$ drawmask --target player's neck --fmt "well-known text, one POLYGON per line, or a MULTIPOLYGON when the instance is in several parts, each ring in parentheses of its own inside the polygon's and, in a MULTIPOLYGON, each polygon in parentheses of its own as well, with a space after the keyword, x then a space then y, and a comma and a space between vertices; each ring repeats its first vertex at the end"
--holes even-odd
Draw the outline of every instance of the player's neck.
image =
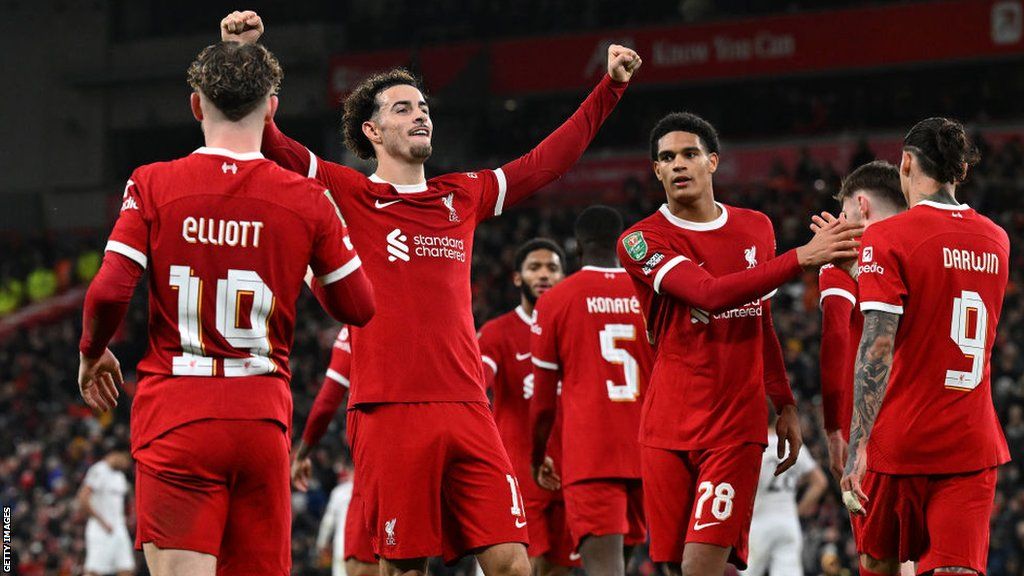
POLYGON ((420 184, 425 182, 424 163, 415 163, 385 155, 378 156, 378 163, 375 174, 382 179, 393 184, 405 185, 420 184))
POLYGON ((590 266, 602 268, 617 268, 621 266, 614 252, 606 254, 598 253, 589 253, 585 252, 581 258, 581 264, 584 266, 590 266))
POLYGON ((955 186, 946 184, 940 186, 936 189, 911 190, 911 207, 923 201, 928 201, 936 203, 958 206, 959 204, 955 197, 955 186))
POLYGON ((212 148, 219 148, 239 153, 260 152, 262 142, 262 123, 252 122, 247 118, 237 122, 217 121, 204 121, 202 127, 204 135, 205 145, 212 148))
POLYGON ((521 296, 520 306, 527 315, 532 316, 534 311, 534 304, 528 300, 525 296, 521 296))
POLYGON ((675 216, 686 221, 701 223, 712 222, 721 215, 719 207, 714 201, 714 197, 712 193, 708 193, 687 202, 679 202, 670 197, 667 200, 669 211, 675 216))

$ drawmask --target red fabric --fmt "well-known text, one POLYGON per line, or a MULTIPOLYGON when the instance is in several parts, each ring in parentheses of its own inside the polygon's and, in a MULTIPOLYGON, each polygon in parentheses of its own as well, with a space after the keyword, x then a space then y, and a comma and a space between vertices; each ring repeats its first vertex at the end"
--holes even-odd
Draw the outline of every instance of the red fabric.
POLYGON ((528 543, 527 519, 522 497, 511 465, 503 447, 488 406, 483 403, 434 402, 430 403, 392 403, 354 407, 348 411, 348 433, 356 468, 355 475, 362 491, 366 521, 375 552, 385 559, 401 559, 441 556, 449 563, 478 548, 509 542, 528 543))
POLYGON ((149 541, 161 548, 190 550, 217 556, 218 574, 289 574, 291 562, 291 507, 289 477, 288 437, 278 424, 262 420, 205 420, 181 426, 169 432, 134 454, 137 463, 136 486, 137 514, 136 549, 149 541))
POLYGON ((317 445, 323 436, 337 412, 339 407, 343 404, 348 391, 351 356, 351 348, 348 340, 349 332, 348 327, 342 327, 332 347, 332 352, 327 373, 311 408, 302 437, 305 444, 311 448, 317 445))
POLYGON ((369 535, 365 520, 364 511, 365 504, 361 493, 358 478, 353 483, 353 491, 346 516, 344 530, 344 547, 343 556, 345 560, 353 559, 362 562, 376 565, 377 561, 369 535))
POLYGON ((791 250, 769 261, 762 266, 717 277, 713 276, 691 261, 684 262, 669 271, 661 284, 660 292, 695 307, 715 313, 740 305, 771 291, 797 276, 801 269, 798 262, 795 251, 791 250))
POLYGON ((703 543, 732 548, 729 561, 740 569, 745 569, 748 552, 748 536, 764 447, 750 442, 716 449, 689 451, 676 451, 642 447, 644 497, 648 524, 651 535, 650 556, 654 562, 681 563, 684 545, 691 542, 703 543))
POLYGON ((629 277, 622 268, 585 267, 546 292, 538 301, 531 348, 534 367, 534 382, 537 389, 537 409, 551 404, 552 391, 551 380, 560 372, 562 376, 561 408, 563 415, 562 446, 562 481, 564 485, 592 478, 640 478, 638 433, 643 395, 648 383, 653 362, 653 351, 644 337, 645 327, 640 305, 629 277))
POLYGON ((390 183, 368 179, 354 170, 316 158, 305 147, 283 135, 273 124, 264 131, 263 152, 285 167, 320 181, 330 192, 351 227, 351 233, 375 290, 380 310, 367 326, 353 330, 354 358, 350 404, 397 402, 486 401, 471 308, 470 275, 473 235, 478 222, 499 214, 564 173, 579 157, 619 99, 626 85, 602 80, 571 118, 526 155, 505 165, 502 169, 444 175, 427 181, 424 191, 399 193, 390 183), (413 347, 393 345, 409 335, 410 328, 428 336, 413 347), (423 306, 423 294, 446 295, 423 306))
POLYGON ((997 477, 996 467, 965 474, 943 475, 891 475, 868 471, 862 481, 862 486, 870 499, 865 505, 867 516, 851 515, 858 552, 880 559, 896 558, 901 562, 911 560, 917 562, 917 570, 922 574, 939 567, 964 567, 986 573, 989 547, 991 517, 997 477))
POLYGON ((937 474, 969 472, 1009 462, 1009 451, 993 405, 990 375, 990 359, 1006 289, 1009 269, 1009 242, 1005 231, 970 208, 948 209, 922 203, 905 212, 868 227, 862 239, 859 281, 860 298, 866 324, 873 309, 901 313, 889 381, 875 425, 868 440, 868 469, 889 474, 937 474))
POLYGON ((849 439, 852 409, 853 373, 856 353, 863 327, 863 317, 856 305, 858 290, 856 281, 846 272, 829 264, 821 268, 819 275, 819 288, 822 317, 820 353, 820 371, 824 425, 827 432, 841 430, 844 439, 849 439))
POLYGON ((599 536, 619 534, 624 535, 624 544, 628 546, 636 545, 645 542, 647 533, 644 512, 644 501, 642 485, 640 479, 591 479, 565 486, 566 521, 572 536, 574 548, 578 549, 581 541, 587 536, 599 536))
POLYGON ((656 345, 656 359, 642 411, 640 441, 644 445, 675 450, 697 450, 748 443, 767 444, 766 378, 774 400, 791 404, 791 395, 782 390, 785 378, 766 300, 782 282, 800 272, 793 255, 774 258, 775 239, 771 221, 763 213, 719 204, 722 214, 710 223, 691 223, 671 215, 666 206, 626 231, 618 244, 619 258, 630 275, 644 313, 649 337, 656 345), (713 297, 719 304, 737 307, 727 310, 706 309, 680 295, 692 293, 702 277, 708 290, 726 291, 712 286, 726 278, 738 289, 727 298, 713 297), (666 289, 665 282, 678 277, 682 293, 666 289))
POLYGON ((308 267, 318 276, 332 275, 337 285, 359 276, 358 261, 344 226, 323 187, 283 169, 255 153, 237 154, 225 150, 204 148, 184 158, 137 168, 126 186, 121 211, 106 248, 149 268, 150 309, 149 348, 138 366, 139 387, 132 409, 132 442, 136 449, 176 426, 202 418, 231 418, 248 409, 243 418, 272 419, 289 428, 291 415, 289 354, 295 325, 295 302, 308 267))
POLYGON ((527 548, 530 558, 542 556, 555 565, 569 567, 578 567, 582 565, 579 557, 576 553, 572 537, 568 527, 564 500, 560 499, 550 499, 544 500, 533 500, 527 499, 526 504, 528 523, 528 530, 530 542, 527 548))
POLYGON ((96 358, 101 356, 126 315, 133 292, 144 271, 137 263, 124 256, 114 253, 106 253, 99 271, 92 281, 86 294, 83 311, 83 329, 79 349, 87 358, 96 358))

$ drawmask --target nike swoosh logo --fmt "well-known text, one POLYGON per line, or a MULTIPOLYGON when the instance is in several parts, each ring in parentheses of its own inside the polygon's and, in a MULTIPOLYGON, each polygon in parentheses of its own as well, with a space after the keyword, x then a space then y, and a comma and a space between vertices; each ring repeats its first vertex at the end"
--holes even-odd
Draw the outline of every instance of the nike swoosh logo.
POLYGON ((532 354, 528 352, 529 353, 516 353, 516 360, 518 361, 522 361, 527 359, 531 357, 532 354))
POLYGON ((519 519, 515 520, 515 524, 516 528, 522 528, 526 526, 528 522, 524 521, 520 521, 519 519))
POLYGON ((401 202, 403 200, 399 199, 394 201, 382 202, 379 200, 375 200, 375 207, 378 209, 382 209, 394 204, 401 202))
POLYGON ((693 527, 695 531, 700 531, 706 528, 720 524, 722 522, 714 522, 706 523, 702 524, 698 522, 696 522, 693 527))

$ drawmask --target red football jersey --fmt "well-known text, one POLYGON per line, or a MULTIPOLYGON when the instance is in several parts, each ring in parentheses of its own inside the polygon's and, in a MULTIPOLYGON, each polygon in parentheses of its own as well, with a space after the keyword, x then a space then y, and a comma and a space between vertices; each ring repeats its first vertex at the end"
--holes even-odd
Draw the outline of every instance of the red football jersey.
POLYGON ((871 226, 863 236, 858 279, 863 313, 874 310, 901 315, 888 387, 868 444, 868 469, 889 474, 944 474, 970 472, 1009 461, 1007 445, 992 402, 990 380, 990 358, 1008 279, 1009 241, 1004 230, 966 205, 952 206, 924 200, 908 211, 871 226))
POLYGON ((562 372, 562 479, 565 484, 592 478, 640 478, 638 435, 641 405, 653 362, 653 351, 644 336, 644 323, 639 302, 625 269, 584 266, 581 270, 545 293, 538 301, 531 349, 536 370, 553 370, 562 372))
POLYGON ((331 356, 325 376, 330 379, 347 388, 351 387, 349 379, 351 366, 351 360, 352 354, 350 340, 350 328, 347 326, 342 326, 332 346, 331 356))
POLYGON ((239 154, 216 148, 201 148, 187 158, 137 168, 126 185, 121 212, 105 249, 128 257, 149 271, 149 348, 137 367, 140 380, 132 411, 133 446, 140 447, 163 432, 183 423, 205 418, 273 419, 290 428, 291 412, 289 353, 294 331, 296 303, 308 265, 323 284, 341 280, 361 266, 343 224, 323 187, 281 168, 258 153, 239 154))
POLYGON ((413 185, 390 184, 375 175, 368 178, 351 168, 319 159, 303 146, 284 135, 272 124, 264 131, 263 150, 271 158, 288 168, 321 181, 331 192, 349 223, 353 242, 359 247, 368 277, 373 282, 378 306, 375 317, 364 327, 352 329, 353 360, 350 404, 389 402, 487 401, 478 344, 471 308, 470 273, 474 230, 479 223, 502 212, 567 171, 582 153, 627 86, 606 76, 571 118, 531 152, 495 170, 447 174, 413 185))
MULTIPOLYGON (((490 320, 482 326, 479 335, 479 342, 484 369, 494 372, 492 391, 493 413, 498 430, 517 476, 524 498, 535 500, 547 500, 560 495, 560 491, 554 492, 542 489, 533 481, 530 458, 532 436, 529 427, 530 402, 534 394, 531 354, 531 329, 535 319, 519 306, 512 311, 490 320)), ((556 418, 547 454, 559 465, 561 460, 560 430, 561 418, 559 413, 556 418)))
POLYGON ((853 373, 857 350, 863 328, 863 315, 858 308, 858 285, 849 273, 828 263, 820 269, 819 276, 820 305, 822 310, 820 357, 820 372, 824 425, 826 431, 840 430, 848 442, 850 431, 852 408, 853 373))
POLYGON ((666 205, 625 232, 618 247, 621 261, 630 273, 645 314, 649 336, 656 347, 656 359, 642 414, 640 441, 648 446, 673 450, 693 450, 717 448, 747 442, 767 444, 766 381, 788 386, 780 348, 772 325, 767 296, 723 312, 705 311, 659 293, 660 282, 671 269, 688 259, 716 277, 758 266, 758 262, 775 257, 775 237, 769 217, 756 211, 718 204, 722 215, 710 222, 691 222, 674 216, 666 205))

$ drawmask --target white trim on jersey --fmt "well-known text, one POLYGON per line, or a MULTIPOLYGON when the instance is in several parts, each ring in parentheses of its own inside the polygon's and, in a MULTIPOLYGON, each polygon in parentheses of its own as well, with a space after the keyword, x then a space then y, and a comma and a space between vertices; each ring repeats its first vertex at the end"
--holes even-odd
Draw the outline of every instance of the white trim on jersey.
POLYGON ((879 311, 901 315, 905 312, 903 306, 889 304, 887 303, 871 301, 862 302, 860 307, 861 312, 874 311, 879 311))
POLYGON ((498 189, 498 193, 494 212, 494 216, 500 216, 503 211, 505 198, 507 191, 507 179, 502 169, 498 168, 493 171, 497 182, 498 189))
POLYGON ((317 278, 321 286, 326 286, 334 282, 341 280, 349 275, 361 266, 361 261, 358 255, 356 255, 344 265, 333 271, 317 278))
POLYGON ((917 205, 925 205, 936 209, 950 211, 966 210, 970 208, 967 204, 962 204, 952 205, 926 200, 920 200, 917 205))
POLYGON ((654 291, 660 295, 660 286, 664 277, 672 268, 685 261, 690 260, 686 257, 681 255, 677 255, 664 264, 659 270, 655 276, 653 284, 654 291))
POLYGON ((527 314, 521 304, 515 308, 515 312, 523 322, 530 326, 532 326, 535 322, 536 314, 535 310, 532 316, 527 314))
POLYGON ((392 183, 385 180, 375 173, 368 177, 370 181, 380 184, 388 184, 392 186, 398 194, 407 194, 425 192, 428 190, 428 186, 426 182, 405 185, 392 183))
POLYGON ((350 384, 349 380, 344 376, 338 372, 332 369, 328 368, 326 371, 325 376, 333 380, 346 388, 350 388, 350 384))
POLYGON ((587 270, 599 272, 616 273, 625 272, 625 269, 621 267, 597 267, 599 266, 586 265, 581 268, 581 270, 587 270))
POLYGON ((222 148, 204 146, 195 150, 193 153, 199 154, 221 156, 227 157, 239 161, 246 161, 264 159, 263 155, 260 151, 248 152, 236 152, 222 148))
POLYGON ((483 363, 487 365, 493 370, 496 375, 498 371, 498 367, 496 362, 491 358, 485 355, 481 355, 481 359, 483 363))
POLYGON ((721 228, 725 225, 728 219, 728 211, 725 206, 715 201, 715 205, 719 207, 722 211, 721 215, 709 222, 695 222, 683 219, 673 215, 669 209, 667 204, 663 204, 658 211, 672 224, 680 228, 693 231, 709 231, 721 228))
POLYGON ((315 154, 311 150, 307 149, 309 156, 309 167, 307 173, 307 178, 315 178, 317 174, 318 168, 318 160, 315 154))
POLYGON ((555 363, 541 360, 534 356, 532 359, 532 363, 537 367, 549 370, 555 371, 559 370, 559 365, 555 363))
POLYGON ((147 267, 148 258, 144 253, 126 244, 112 240, 108 240, 108 243, 106 244, 105 251, 115 252, 132 260, 138 264, 144 269, 147 267))
POLYGON ((838 296, 846 299, 852 303, 850 304, 856 305, 856 297, 850 292, 841 288, 829 288, 822 291, 819 300, 819 305, 823 302, 826 297, 833 296, 838 296))

